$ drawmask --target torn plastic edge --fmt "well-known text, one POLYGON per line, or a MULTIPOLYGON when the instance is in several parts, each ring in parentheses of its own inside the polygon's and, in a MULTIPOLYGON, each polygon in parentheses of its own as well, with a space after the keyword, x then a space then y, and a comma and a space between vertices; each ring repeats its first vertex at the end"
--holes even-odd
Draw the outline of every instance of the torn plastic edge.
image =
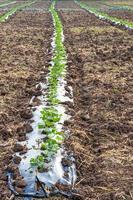
POLYGON ((55 188, 54 192, 52 192, 48 193, 44 188, 42 183, 40 181, 36 175, 36 181, 40 186, 43 192, 44 193, 40 192, 26 193, 18 193, 15 189, 12 183, 13 183, 12 176, 14 175, 10 172, 7 172, 7 178, 9 191, 10 190, 15 196, 20 197, 26 197, 39 198, 37 199, 44 198, 49 198, 51 195, 51 197, 56 195, 60 195, 65 197, 68 198, 80 197, 81 196, 77 193, 72 191, 68 192, 60 191, 59 189, 55 188))

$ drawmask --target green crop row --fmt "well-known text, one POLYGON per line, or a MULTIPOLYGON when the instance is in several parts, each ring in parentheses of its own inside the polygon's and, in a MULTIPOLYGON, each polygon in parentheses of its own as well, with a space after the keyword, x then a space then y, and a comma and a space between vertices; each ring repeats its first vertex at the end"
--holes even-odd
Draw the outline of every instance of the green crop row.
POLYGON ((43 170, 45 167, 45 161, 51 161, 51 160, 55 154, 56 154, 64 140, 64 136, 65 137, 63 132, 58 131, 56 125, 60 122, 62 115, 58 114, 58 111, 56 107, 59 103, 59 99, 57 97, 57 91, 59 84, 59 80, 61 77, 63 78, 66 66, 67 60, 66 52, 64 47, 63 40, 63 27, 60 19, 55 9, 55 5, 56 1, 53 1, 50 7, 50 12, 53 18, 54 26, 55 30, 54 41, 53 53, 52 62, 53 63, 49 68, 48 89, 47 99, 48 101, 49 106, 48 106, 41 111, 41 115, 42 123, 38 125, 39 129, 41 129, 43 134, 45 135, 44 141, 41 144, 41 155, 31 159, 31 165, 33 166, 37 166, 39 170, 43 170))
POLYGON ((112 10, 126 10, 133 11, 133 8, 128 6, 113 6, 109 9, 112 10))
POLYGON ((7 1, 0 3, 0 8, 1 8, 8 5, 8 4, 15 3, 15 1, 13 0, 7 0, 7 1))
POLYGON ((75 0, 75 1, 79 6, 80 4, 80 7, 90 12, 91 13, 95 14, 96 16, 110 21, 120 25, 123 25, 124 26, 132 29, 133 27, 133 22, 129 22, 128 20, 125 20, 110 16, 107 14, 98 10, 98 9, 90 7, 84 3, 83 3, 79 1, 75 0))
POLYGON ((128 10, 133 11, 133 7, 132 6, 119 4, 115 5, 107 3, 100 1, 99 3, 102 5, 108 6, 109 8, 109 10, 128 10))
POLYGON ((32 4, 36 2, 36 0, 32 1, 30 1, 30 2, 19 5, 17 5, 17 6, 12 8, 7 12, 1 16, 0 17, 0 22, 5 22, 9 17, 10 16, 14 14, 15 12, 24 8, 31 5, 32 4))

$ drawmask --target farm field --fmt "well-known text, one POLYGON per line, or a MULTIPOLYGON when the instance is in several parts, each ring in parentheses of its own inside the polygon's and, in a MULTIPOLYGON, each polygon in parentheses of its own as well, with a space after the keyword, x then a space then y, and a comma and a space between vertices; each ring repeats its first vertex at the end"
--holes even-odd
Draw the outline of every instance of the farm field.
MULTIPOLYGON (((28 5, 17 10, 6 19, 0 22, 0 178, 0 200, 13 200, 22 199, 26 200, 37 199, 38 195, 40 199, 61 200, 72 199, 93 200, 133 200, 133 158, 132 154, 133 144, 133 44, 133 30, 127 27, 123 24, 119 26, 107 20, 100 19, 92 13, 82 7, 74 1, 61 0, 55 1, 45 1, 41 0, 33 1, 18 1, 0 8, 0 15, 3 16, 17 5, 24 4, 28 5), (25 197, 24 198, 24 194, 29 194, 25 197)), ((110 10, 110 6, 104 5, 104 3, 112 6, 117 5, 127 6, 127 4, 132 5, 132 1, 86 1, 81 0, 80 2, 104 12, 113 17, 124 20, 128 20, 133 23, 133 11, 125 10, 110 10)), ((0 0, 0 5, 5 1, 0 0)))

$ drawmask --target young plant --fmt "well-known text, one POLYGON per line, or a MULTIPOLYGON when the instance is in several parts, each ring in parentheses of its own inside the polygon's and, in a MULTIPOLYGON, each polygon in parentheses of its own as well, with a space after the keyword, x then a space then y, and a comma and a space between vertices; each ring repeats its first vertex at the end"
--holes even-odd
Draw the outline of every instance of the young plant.
POLYGON ((35 158, 31 158, 30 162, 31 166, 35 166, 39 169, 43 169, 44 167, 44 156, 42 155, 40 155, 35 158))
POLYGON ((50 128, 55 126, 55 123, 59 122, 61 117, 61 116, 55 108, 51 107, 50 108, 46 108, 41 111, 41 118, 43 122, 43 123, 38 125, 39 128, 41 129, 48 128, 46 127, 50 128))

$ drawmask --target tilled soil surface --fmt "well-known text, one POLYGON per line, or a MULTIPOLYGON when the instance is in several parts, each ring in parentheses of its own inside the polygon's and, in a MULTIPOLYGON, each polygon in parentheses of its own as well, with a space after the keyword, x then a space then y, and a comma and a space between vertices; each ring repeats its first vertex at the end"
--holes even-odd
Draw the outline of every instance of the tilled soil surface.
MULTIPOLYGON (((10 18, 8 22, 0 24, 0 187, 0 199, 5 200, 9 199, 11 195, 7 188, 7 184, 5 171, 10 170, 14 172, 14 177, 17 181, 15 182, 17 191, 21 191, 22 184, 24 183, 19 180, 21 179, 17 180, 18 172, 17 168, 19 159, 13 161, 17 164, 13 164, 12 155, 17 151, 24 151, 22 146, 16 146, 16 141, 22 141, 26 139, 26 132, 30 132, 31 128, 29 123, 32 116, 32 111, 29 102, 32 97, 41 95, 40 88, 35 86, 40 82, 45 82, 45 75, 47 72, 47 68, 51 57, 50 53, 51 39, 53 31, 53 27, 51 27, 51 23, 52 19, 49 13, 36 14, 30 13, 20 12, 10 18)), ((35 105, 40 102, 36 100, 33 104, 35 105)))
POLYGON ((64 10, 68 9, 68 10, 72 9, 76 10, 74 9, 79 9, 80 11, 80 7, 76 4, 75 5, 74 1, 70 0, 65 0, 61 1, 58 1, 56 5, 56 8, 60 10, 61 9, 66 9, 64 10))
POLYGON ((126 32, 111 26, 89 14, 84 12, 60 12, 60 16, 64 25, 65 45, 68 52, 68 58, 69 62, 67 79, 69 84, 73 86, 74 100, 74 110, 72 107, 71 112, 74 118, 69 123, 69 127, 71 131, 72 135, 69 139, 68 144, 74 152, 76 160, 78 180, 75 186, 84 200, 123 200, 121 199, 131 200, 133 196, 133 183, 132 179, 133 175, 133 159, 132 155, 133 141, 133 123, 132 119, 133 109, 132 110, 133 102, 132 100, 133 96, 133 73, 132 69, 133 55, 133 37, 126 32))
MULTIPOLYGON (((90 26, 94 26, 98 24, 100 25, 98 26, 104 27, 105 25, 109 27, 110 29, 110 24, 105 21, 100 20, 93 15, 89 14, 89 12, 84 10, 80 10, 82 11, 78 11, 74 12, 74 16, 75 24, 74 22, 73 27, 81 27, 82 30, 83 28, 83 32, 86 28, 85 26, 89 27, 90 26), (83 15, 84 17, 84 18, 82 17, 83 15), (80 23, 79 21, 80 18, 80 23)), ((70 16, 68 15, 71 15, 72 12, 69 13, 65 15, 65 20, 63 17, 62 20, 63 26, 66 21, 71 24, 73 23, 73 18, 70 16)), ((63 12, 64 14, 66 13, 64 12, 63 12)), ((78 28, 77 31, 79 30, 78 28)))
POLYGON ((42 9, 43 11, 43 9, 48 11, 49 7, 50 7, 51 1, 49 0, 44 1, 40 0, 41 1, 37 1, 37 2, 33 4, 29 7, 26 9, 33 10, 37 10, 42 9))

